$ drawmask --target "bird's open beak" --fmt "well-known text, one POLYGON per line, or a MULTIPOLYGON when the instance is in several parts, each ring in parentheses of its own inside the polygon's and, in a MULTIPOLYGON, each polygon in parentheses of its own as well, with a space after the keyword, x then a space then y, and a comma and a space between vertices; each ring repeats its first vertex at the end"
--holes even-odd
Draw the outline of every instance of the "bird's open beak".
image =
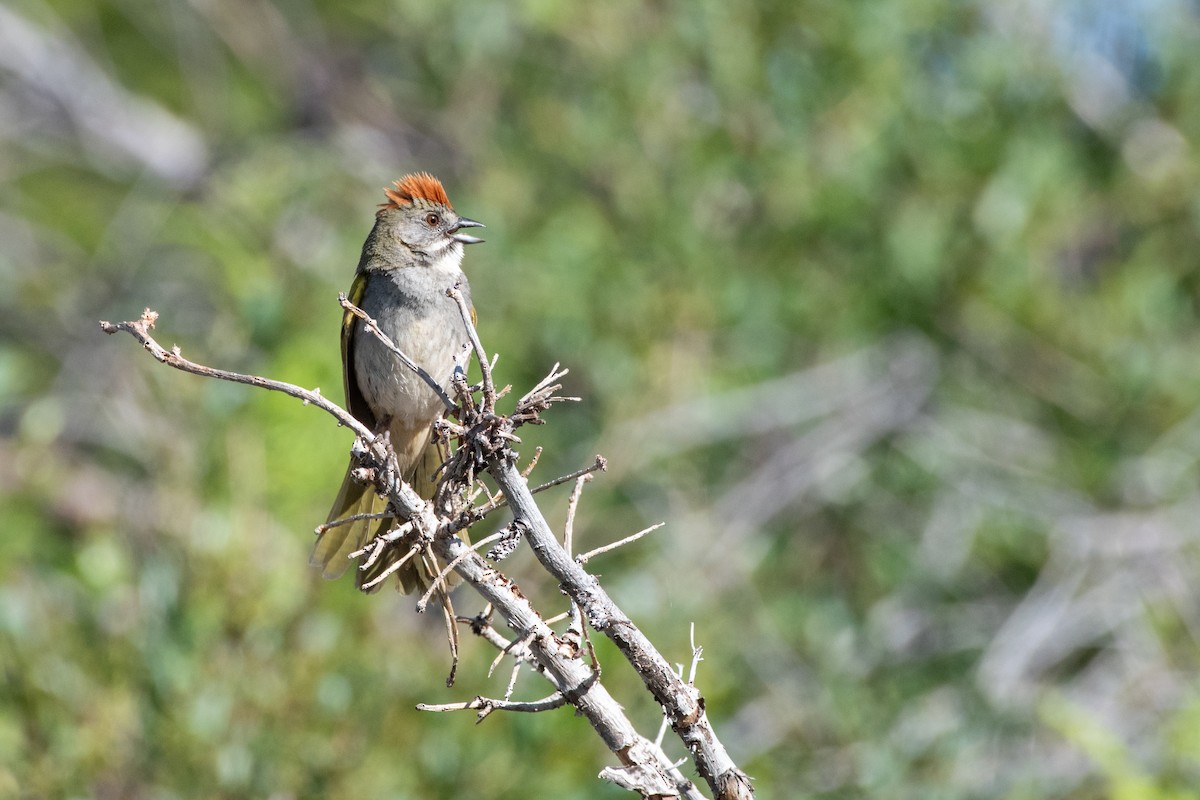
POLYGON ((483 223, 466 218, 460 218, 456 226, 450 233, 450 238, 463 244, 470 244, 481 243, 485 241, 481 238, 467 234, 458 232, 460 229, 465 228, 477 227, 482 228, 486 226, 483 223))

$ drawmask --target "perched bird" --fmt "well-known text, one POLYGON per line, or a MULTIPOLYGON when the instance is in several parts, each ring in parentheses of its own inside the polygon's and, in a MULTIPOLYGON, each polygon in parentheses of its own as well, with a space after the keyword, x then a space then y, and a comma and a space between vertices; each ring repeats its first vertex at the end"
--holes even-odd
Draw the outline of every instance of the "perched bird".
MULTIPOLYGON (((368 314, 394 343, 449 391, 455 358, 470 341, 459 308, 446 290, 457 285, 470 304, 469 284, 460 268, 465 246, 483 241, 462 231, 483 224, 456 214, 440 181, 426 172, 405 176, 384 192, 389 201, 379 207, 373 229, 366 239, 348 299, 368 314)), ((443 456, 432 438, 432 424, 445 409, 434 390, 419 376, 406 367, 349 311, 342 321, 341 344, 347 409, 368 428, 389 435, 402 478, 426 499, 432 497, 443 456)), ((393 517, 380 520, 362 520, 326 529, 317 541, 310 561, 329 580, 340 576, 348 566, 350 554, 397 523, 393 517)), ((328 518, 328 523, 352 515, 386 512, 387 502, 372 488, 352 480, 352 461, 328 518)), ((413 557, 397 572, 399 587, 408 594, 427 586, 431 578, 421 557, 413 557)), ((391 548, 366 571, 357 571, 357 585, 361 588, 407 553, 401 548, 391 548)))

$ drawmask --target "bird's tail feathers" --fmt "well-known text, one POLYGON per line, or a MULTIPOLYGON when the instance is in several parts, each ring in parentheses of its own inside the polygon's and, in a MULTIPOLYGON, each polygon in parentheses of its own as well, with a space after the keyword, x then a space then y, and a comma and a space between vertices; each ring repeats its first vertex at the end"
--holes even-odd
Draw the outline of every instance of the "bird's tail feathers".
MULTIPOLYGON (((324 579, 334 579, 342 575, 350 564, 349 555, 360 549, 374 537, 397 525, 397 518, 389 516, 378 520, 372 519, 357 520, 325 530, 317 541, 310 559, 310 565, 321 569, 324 579)), ((340 491, 327 519, 327 523, 359 514, 381 514, 387 511, 387 499, 379 496, 372 487, 356 482, 351 475, 354 466, 352 462, 347 469, 340 491)), ((438 472, 447 457, 444 447, 432 441, 431 431, 425 431, 423 450, 412 446, 411 439, 408 450, 419 454, 403 477, 422 498, 433 498, 439 479, 438 472)), ((426 591, 435 574, 426 554, 417 553, 396 571, 398 589, 407 594, 426 591)), ((392 545, 367 570, 356 570, 356 584, 360 589, 377 578, 408 553, 406 547, 392 545)), ((367 591, 376 591, 387 581, 382 581, 367 591)), ((393 442, 397 441, 393 432, 393 442)))

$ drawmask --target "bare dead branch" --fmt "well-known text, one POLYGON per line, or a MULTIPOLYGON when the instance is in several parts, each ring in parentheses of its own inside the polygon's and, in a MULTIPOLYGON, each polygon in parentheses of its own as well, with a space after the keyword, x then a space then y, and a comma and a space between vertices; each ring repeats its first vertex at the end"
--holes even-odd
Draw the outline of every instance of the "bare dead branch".
POLYGON ((109 335, 122 331, 130 334, 158 361, 178 370, 195 375, 248 385, 288 395, 321 409, 335 418, 339 424, 353 431, 361 444, 351 452, 369 458, 375 466, 374 484, 381 492, 389 496, 393 504, 406 519, 418 518, 425 510, 425 501, 409 486, 400 479, 394 467, 394 461, 383 441, 348 412, 326 398, 317 390, 309 390, 285 382, 213 368, 193 362, 183 357, 177 345, 167 352, 149 333, 160 315, 147 307, 138 320, 115 323, 104 321, 99 323, 102 330, 109 335))
POLYGON ((622 546, 633 542, 664 526, 666 522, 659 522, 636 533, 615 542, 594 549, 576 557, 575 561, 581 565, 585 564, 593 557, 616 549, 622 546))
MULTIPOLYGON (((490 679, 506 655, 528 652, 528 647, 535 632, 529 632, 523 636, 513 640, 503 649, 499 652, 489 668, 487 675, 490 679)), ((516 658, 518 665, 522 659, 516 658)))
MULTIPOLYGON (((458 631, 454 609, 449 593, 444 587, 435 583, 444 614, 444 619, 447 629, 447 640, 451 658, 451 666, 444 684, 448 687, 453 687, 459 661, 459 646, 458 631)), ((426 570, 432 573, 432 567, 436 565, 436 560, 430 559, 433 563, 426 563, 426 570)))
POLYGON ((514 428, 526 424, 544 424, 539 415, 554 403, 567 402, 579 402, 582 398, 561 396, 555 394, 562 386, 553 382, 567 374, 569 370, 561 369, 557 363, 549 374, 529 392, 517 401, 515 409, 508 419, 514 428))
POLYGON ((376 539, 368 543, 362 548, 349 554, 348 559, 353 560, 370 552, 369 556, 359 568, 360 570, 364 571, 372 566, 386 548, 386 542, 380 539, 376 539))
POLYGON ((395 542, 407 536, 413 532, 416 526, 412 521, 402 524, 391 530, 379 536, 379 540, 383 542, 395 542))
MULTIPOLYGON (((458 617, 456 621, 470 626, 473 634, 483 639, 492 645, 503 654, 508 654, 520 659, 528 660, 532 657, 527 649, 516 651, 512 650, 513 642, 503 636, 491 623, 494 609, 489 603, 482 612, 474 617, 458 617)), ((491 669, 487 675, 491 677, 491 669)))
MULTIPOLYGON (((652 770, 647 771, 642 766, 625 766, 620 768, 606 767, 599 773, 599 777, 627 790, 640 792, 645 797, 656 797, 673 796, 674 788, 664 781, 660 772, 652 770)), ((652 743, 646 741, 645 746, 649 748, 654 748, 652 743)), ((633 756, 632 751, 629 755, 633 756)))
POLYGON ((569 374, 569 369, 560 369, 561 364, 556 362, 547 375, 518 401, 518 406, 531 402, 533 398, 546 391, 552 383, 569 374))
POLYGON ((690 640, 692 652, 692 658, 691 665, 688 676, 688 684, 694 686, 699 664, 702 660, 703 648, 696 645, 695 634, 695 622, 690 624, 690 640))
POLYGON ((574 489, 568 499, 566 517, 564 525, 563 548, 569 555, 572 551, 572 546, 574 522, 577 507, 585 484, 592 479, 592 474, 586 474, 577 478, 574 489))
POLYGON ((488 698, 478 696, 472 700, 464 703, 432 704, 417 704, 417 710, 432 712, 442 712, 468 710, 481 710, 478 716, 479 722, 494 710, 533 713, 557 709, 567 704, 567 698, 560 691, 539 700, 523 702, 488 698))
POLYGON ((535 556, 584 612, 591 626, 606 635, 637 670, 647 688, 662 708, 676 734, 682 739, 702 777, 706 780, 719 800, 748 800, 754 795, 749 777, 735 765, 708 722, 702 698, 697 690, 683 682, 649 640, 609 597, 597 580, 566 554, 551 530, 509 454, 494 453, 488 456, 489 471, 503 490, 516 517, 525 520, 529 527, 527 536, 535 556))
POLYGON ((536 447, 533 455, 524 470, 522 470, 522 477, 527 478, 536 466, 539 459, 543 451, 541 446, 536 447))
POLYGON ((598 471, 605 471, 607 468, 607 461, 602 455, 597 455, 592 465, 554 479, 538 486, 530 491, 534 494, 538 493, 591 473, 598 471))
MULTIPOLYGON (((422 543, 418 542, 413 544, 408 553, 394 563, 388 566, 380 575, 368 582, 363 584, 363 590, 368 590, 381 583, 388 577, 396 572, 409 560, 420 556, 423 547, 422 543)), ((376 554, 370 561, 365 562, 360 567, 360 571, 366 571, 377 556, 376 554)), ((382 552, 383 548, 381 546, 378 552, 382 552)))
POLYGON ((162 347, 148 332, 154 327, 159 317, 158 313, 146 308, 138 320, 115 323, 100 321, 100 328, 109 335, 123 331, 129 333, 158 361, 181 371, 205 377, 244 384, 283 393, 320 408, 335 417, 341 425, 349 428, 368 443, 374 440, 374 434, 349 413, 324 397, 319 390, 307 390, 295 385, 270 379, 213 368, 193 362, 183 357, 177 345, 169 351, 162 347))
POLYGON ((362 520, 380 520, 393 516, 383 511, 378 513, 363 513, 350 515, 327 522, 317 526, 314 530, 314 534, 319 536, 331 529, 362 520))
POLYGON ((504 696, 506 702, 510 700, 515 690, 516 683, 523 663, 519 660, 515 660, 506 689, 504 696))
MULTIPOLYGON (((452 658, 451 681, 457 665, 457 622, 469 622, 474 632, 497 644, 519 661, 531 663, 554 687, 557 694, 584 716, 623 766, 606 770, 604 778, 646 796, 683 796, 693 800, 703 796, 658 747, 637 732, 619 704, 601 683, 593 651, 591 666, 583 659, 577 639, 559 637, 512 582, 455 534, 459 520, 439 514, 398 477, 388 447, 349 414, 320 395, 288 384, 213 369, 184 360, 177 350, 165 351, 147 333, 157 315, 148 310, 138 322, 101 325, 106 332, 129 331, 158 360, 180 370, 280 391, 322 408, 359 435, 355 455, 362 463, 362 471, 410 527, 405 534, 417 537, 405 559, 422 558, 429 573, 441 575, 437 560, 453 565, 453 570, 480 593, 488 605, 487 617, 457 618, 441 583, 435 581, 447 623, 452 658), (523 633, 516 642, 509 642, 490 627, 490 608, 498 611, 512 628, 523 633)), ((484 404, 477 408, 461 390, 465 384, 457 374, 454 383, 462 399, 457 411, 464 425, 450 434, 459 438, 456 480, 471 481, 477 469, 487 467, 521 525, 528 528, 529 543, 538 559, 559 582, 588 624, 611 638, 636 669, 691 754, 698 769, 719 799, 752 797, 747 777, 730 761, 707 720, 700 694, 671 671, 664 659, 588 573, 562 549, 535 503, 507 442, 513 441, 512 429, 557 402, 555 381, 562 374, 556 369, 517 405, 521 419, 496 416, 489 364, 485 367, 484 404)), ((482 366, 486 360, 460 293, 458 301, 482 366)), ((519 707, 510 700, 496 701, 481 698, 477 710, 519 707)), ((605 465, 602 457, 590 468, 548 483, 544 488, 578 478, 605 465)), ((376 554, 393 542, 378 536, 376 554)), ((586 625, 577 626, 586 640, 586 625)))

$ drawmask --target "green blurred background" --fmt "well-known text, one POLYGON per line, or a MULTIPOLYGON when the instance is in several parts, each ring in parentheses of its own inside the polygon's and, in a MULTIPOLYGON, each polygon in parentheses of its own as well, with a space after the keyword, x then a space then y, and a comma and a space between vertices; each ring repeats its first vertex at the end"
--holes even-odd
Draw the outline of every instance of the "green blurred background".
MULTIPOLYGON (((560 360, 582 405, 556 408, 523 446, 547 448, 535 475, 547 479, 607 455, 612 468, 585 492, 575 535, 584 549, 665 519, 665 530, 592 566, 672 662, 689 660, 689 624, 706 653, 698 678, 719 734, 765 798, 1181 798, 1200 786, 1200 269, 1200 6, 1189 0, 990 2, 955 0, 444 3, 311 0, 7 0, 0 20, 0 796, 104 798, 625 797, 594 777, 613 757, 570 711, 532 716, 419 715, 412 706, 503 693, 507 670, 488 680, 489 647, 466 637, 458 685, 450 690, 440 619, 390 591, 368 599, 308 571, 306 553, 338 485, 351 438, 322 414, 287 398, 171 372, 95 324, 160 311, 159 338, 204 363, 285 379, 341 397, 336 292, 346 289, 383 186, 409 170, 439 174, 459 211, 487 222, 487 243, 467 255, 483 338, 519 394, 560 360)), ((631 670, 601 642, 604 679, 650 736, 658 719, 631 670)), ((549 614, 563 604, 523 551, 505 565, 549 614)), ((550 518, 561 522, 566 491, 545 495, 550 518)), ((547 685, 525 675, 517 694, 539 698, 547 685)), ((460 612, 481 605, 460 589, 460 612)))

